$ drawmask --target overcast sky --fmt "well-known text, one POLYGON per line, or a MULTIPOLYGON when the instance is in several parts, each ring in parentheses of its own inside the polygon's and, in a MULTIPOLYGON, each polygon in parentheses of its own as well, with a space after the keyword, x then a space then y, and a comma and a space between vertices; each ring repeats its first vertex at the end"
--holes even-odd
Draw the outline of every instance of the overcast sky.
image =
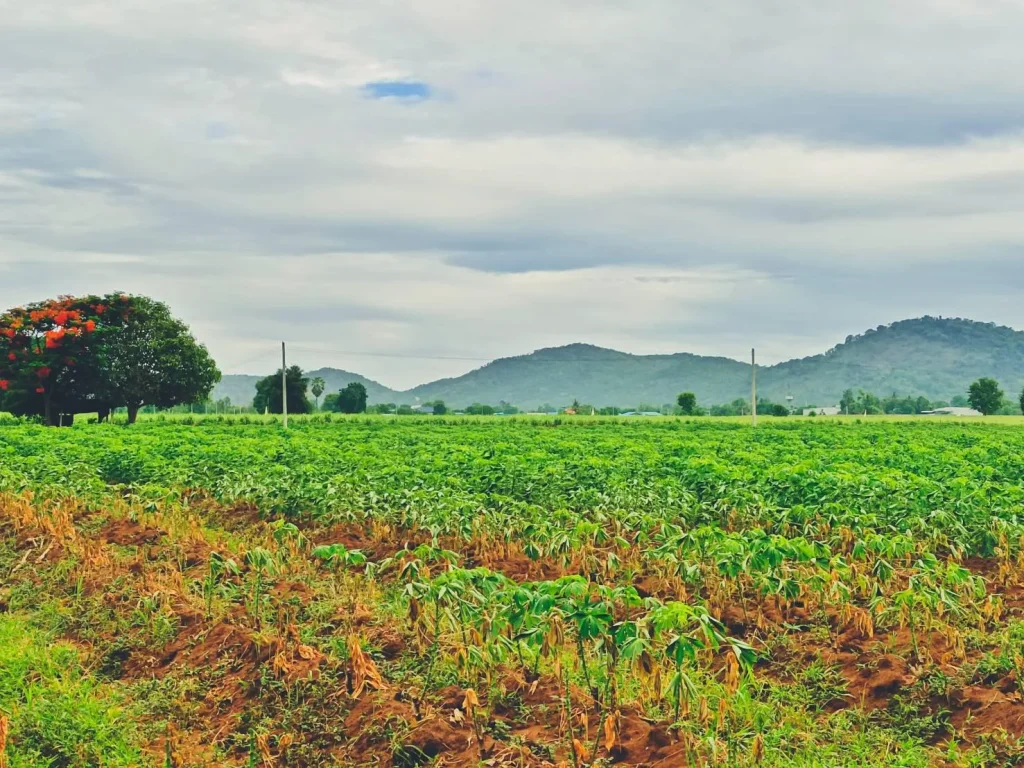
POLYGON ((399 388, 478 367, 478 360, 579 341, 640 353, 686 351, 742 358, 754 344, 767 362, 816 353, 865 328, 923 314, 961 316, 1024 328, 1024 5, 1021 0, 731 0, 561 0, 376 2, 338 0, 0 0, 0 309, 62 293, 132 291, 166 300, 209 347, 225 372, 270 372, 282 338, 294 344, 293 360, 309 367, 340 366, 399 388))

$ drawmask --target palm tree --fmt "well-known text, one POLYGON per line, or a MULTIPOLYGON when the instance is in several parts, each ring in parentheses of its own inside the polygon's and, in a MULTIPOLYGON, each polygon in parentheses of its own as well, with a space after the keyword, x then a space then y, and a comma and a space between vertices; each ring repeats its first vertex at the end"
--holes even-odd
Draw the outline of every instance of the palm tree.
POLYGON ((311 383, 311 391, 314 396, 316 405, 316 410, 319 411, 319 397, 323 394, 326 385, 324 379, 320 377, 315 377, 311 383))

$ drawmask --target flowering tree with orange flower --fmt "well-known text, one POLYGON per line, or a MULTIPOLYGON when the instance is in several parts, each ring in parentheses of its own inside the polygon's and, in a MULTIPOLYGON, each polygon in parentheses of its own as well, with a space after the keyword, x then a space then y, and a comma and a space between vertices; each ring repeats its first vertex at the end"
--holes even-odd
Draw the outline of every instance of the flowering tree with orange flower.
POLYGON ((76 390, 76 381, 81 378, 79 367, 96 340, 97 333, 111 309, 103 304, 98 297, 64 297, 13 309, 0 316, 0 392, 6 407, 16 412, 42 414, 48 423, 55 423, 60 413, 74 413, 68 408, 79 394, 76 390))
POLYGON ((105 296, 62 297, 10 310, 0 316, 0 407, 20 415, 40 415, 47 424, 70 423, 75 413, 98 412, 102 417, 116 407, 125 406, 131 423, 144 404, 165 407, 205 398, 221 375, 204 347, 196 342, 185 325, 173 317, 166 305, 142 296, 116 293, 105 296))

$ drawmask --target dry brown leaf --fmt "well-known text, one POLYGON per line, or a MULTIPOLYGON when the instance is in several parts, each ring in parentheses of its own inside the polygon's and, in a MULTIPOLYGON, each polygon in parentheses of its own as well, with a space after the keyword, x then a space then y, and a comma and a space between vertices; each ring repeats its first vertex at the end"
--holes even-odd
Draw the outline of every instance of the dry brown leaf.
POLYGON ((6 748, 8 739, 9 725, 9 720, 7 716, 0 715, 0 768, 7 768, 6 748))
POLYGON ((275 655, 272 662, 272 669, 276 677, 284 677, 291 671, 291 666, 288 661, 285 653, 283 651, 276 654, 275 655))
POLYGON ((263 761, 266 766, 273 766, 275 762, 274 758, 269 746, 269 734, 261 734, 256 737, 257 746, 263 761))
POLYGON ((733 694, 737 691, 740 680, 740 667, 738 659, 734 653, 728 652, 726 656, 725 682, 725 686, 729 693, 733 694))
POLYGON ((375 664, 370 657, 363 652, 358 636, 350 635, 347 642, 349 651, 353 675, 353 698, 358 698, 367 686, 380 690, 384 690, 386 686, 375 664))
POLYGON ((587 712, 583 710, 580 710, 577 715, 578 721, 583 730, 585 740, 589 741, 589 718, 587 712))
POLYGON ((588 753, 584 744, 578 739, 573 738, 573 745, 575 753, 578 759, 584 762, 588 760, 588 753))
POLYGON ((708 699, 704 696, 701 696, 698 701, 698 709, 697 718, 701 725, 706 725, 710 718, 708 699))
POLYGON ((606 717, 604 724, 604 745, 606 750, 611 751, 615 746, 618 740, 618 721, 619 713, 616 712, 606 717))

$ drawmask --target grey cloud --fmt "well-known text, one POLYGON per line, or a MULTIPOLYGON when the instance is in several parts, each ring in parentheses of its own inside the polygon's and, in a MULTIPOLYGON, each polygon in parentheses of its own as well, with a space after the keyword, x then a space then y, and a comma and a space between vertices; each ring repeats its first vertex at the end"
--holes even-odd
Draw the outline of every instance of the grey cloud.
MULTIPOLYGON (((122 9, 97 1, 0 0, 0 301, 15 303, 70 290, 121 288, 158 293, 230 354, 248 343, 234 321, 258 306, 257 333, 270 337, 286 325, 394 351, 429 348, 485 356, 573 340, 704 351, 745 346, 753 334, 770 354, 818 351, 849 333, 916 313, 959 314, 1024 326, 1018 295, 1024 279, 1024 79, 1024 10, 1013 4, 963 5, 935 1, 687 4, 520 0, 473 5, 442 0, 423 6, 254 0, 158 0, 122 9), (365 98, 366 82, 424 82, 437 97, 413 105, 365 98), (606 318, 627 316, 617 331, 606 318)), ((397 364, 376 363, 384 376, 404 376, 397 364)), ((416 363, 433 374, 458 371, 416 363)))

